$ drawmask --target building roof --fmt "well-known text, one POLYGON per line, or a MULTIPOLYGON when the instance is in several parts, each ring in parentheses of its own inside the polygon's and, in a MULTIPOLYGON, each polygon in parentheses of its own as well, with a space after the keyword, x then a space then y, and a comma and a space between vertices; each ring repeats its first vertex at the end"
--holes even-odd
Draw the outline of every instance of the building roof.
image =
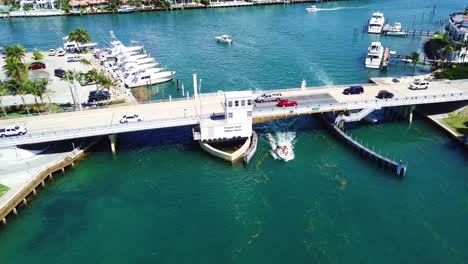
POLYGON ((234 91, 232 92, 225 92, 225 99, 245 98, 251 98, 253 97, 253 93, 250 91, 234 91))

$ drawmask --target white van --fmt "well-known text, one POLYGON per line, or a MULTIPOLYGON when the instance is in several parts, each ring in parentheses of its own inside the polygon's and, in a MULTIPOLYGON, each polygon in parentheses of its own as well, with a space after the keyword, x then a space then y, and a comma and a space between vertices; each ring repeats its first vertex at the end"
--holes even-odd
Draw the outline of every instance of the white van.
POLYGON ((264 93, 266 94, 259 95, 255 100, 256 102, 260 102, 260 103, 264 102, 273 101, 280 101, 282 98, 282 94, 280 93, 264 93))
POLYGON ((16 126, 11 126, 4 128, 0 128, 0 137, 14 136, 23 135, 27 133, 27 131, 26 126, 22 125, 14 125, 16 126))
POLYGON ((429 87, 429 81, 421 80, 417 79, 412 83, 410 84, 409 89, 413 90, 417 90, 426 89, 429 87))

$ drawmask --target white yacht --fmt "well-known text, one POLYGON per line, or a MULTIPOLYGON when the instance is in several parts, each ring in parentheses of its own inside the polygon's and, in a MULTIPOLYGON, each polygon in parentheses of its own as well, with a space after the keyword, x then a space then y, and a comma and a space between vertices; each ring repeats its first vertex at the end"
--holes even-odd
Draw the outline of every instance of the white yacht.
POLYGON ((128 13, 135 12, 135 8, 131 6, 127 5, 123 5, 118 9, 118 13, 128 13))
POLYGON ((173 71, 168 71, 153 73, 149 71, 143 71, 136 74, 134 76, 130 76, 126 79, 125 79, 124 83, 127 88, 132 88, 145 86, 157 84, 167 82, 173 79, 175 72, 173 71))
POLYGON ((225 34, 226 35, 216 36, 215 38, 217 42, 225 43, 229 44, 232 44, 233 42, 233 41, 230 36, 225 34))
POLYGON ((314 12, 320 10, 314 5, 311 6, 305 9, 307 12, 314 12))
POLYGON ((368 53, 365 62, 365 67, 367 68, 378 69, 381 67, 383 58, 384 50, 383 46, 382 46, 381 42, 372 42, 370 47, 368 49, 368 53))
POLYGON ((374 12, 369 22, 368 29, 368 33, 377 34, 381 34, 385 21, 384 14, 379 12, 374 12))

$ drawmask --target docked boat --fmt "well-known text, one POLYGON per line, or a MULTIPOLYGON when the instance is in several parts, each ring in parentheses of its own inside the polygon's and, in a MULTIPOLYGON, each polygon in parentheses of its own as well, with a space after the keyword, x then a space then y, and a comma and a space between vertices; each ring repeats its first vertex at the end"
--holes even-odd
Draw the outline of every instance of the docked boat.
POLYGON ((368 29, 368 33, 375 34, 381 34, 382 32, 385 21, 384 14, 379 12, 374 12, 369 22, 368 29))
POLYGON ((65 42, 63 46, 63 49, 69 52, 73 52, 77 50, 86 50, 95 48, 98 44, 94 42, 86 43, 79 43, 75 41, 68 41, 68 36, 67 36, 62 39, 65 41, 65 42))
POLYGON ((226 35, 216 36, 215 39, 216 41, 221 43, 232 44, 233 42, 233 41, 230 36, 225 34, 226 35))
POLYGON ((173 71, 167 71, 154 73, 150 71, 146 70, 136 74, 133 76, 131 76, 124 81, 125 87, 130 88, 140 87, 145 86, 157 84, 167 82, 173 79, 175 72, 173 71))
POLYGON ((135 12, 136 9, 133 7, 128 5, 124 5, 122 6, 118 9, 118 13, 130 13, 135 12))
POLYGON ((406 37, 408 34, 408 32, 406 32, 402 31, 402 28, 401 23, 397 22, 392 26, 390 24, 386 24, 383 29, 383 31, 385 35, 396 36, 401 36, 406 37))
POLYGON ((319 10, 315 5, 313 5, 305 9, 307 12, 315 12, 319 10))
POLYGON ((384 49, 381 43, 382 42, 372 42, 370 48, 369 46, 368 51, 365 62, 365 67, 367 68, 378 69, 381 67, 384 53, 384 49))

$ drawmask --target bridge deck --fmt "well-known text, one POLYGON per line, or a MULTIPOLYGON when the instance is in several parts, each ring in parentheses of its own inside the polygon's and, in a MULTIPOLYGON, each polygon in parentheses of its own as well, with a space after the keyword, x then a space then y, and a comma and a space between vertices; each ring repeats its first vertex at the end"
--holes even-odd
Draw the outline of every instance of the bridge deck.
MULTIPOLYGON (((0 120, 0 127, 21 123, 27 124, 28 134, 21 136, 0 139, 0 147, 37 143, 83 137, 120 133, 150 129, 198 124, 200 117, 224 111, 223 102, 225 97, 221 94, 215 93, 211 94, 205 94, 199 99, 186 99, 146 104, 140 104, 82 111, 35 116, 20 118, 0 120), (120 124, 119 121, 122 115, 127 113, 137 113, 144 116, 144 122, 132 124, 120 124)), ((468 100, 468 80, 448 82, 442 81, 431 82, 429 89, 413 91, 407 88, 413 78, 402 78, 399 83, 392 83, 391 78, 375 79, 376 84, 363 84, 365 93, 357 95, 343 95, 342 90, 349 85, 329 87, 310 87, 303 91, 299 89, 291 89, 282 91, 284 97, 297 100, 300 105, 290 108, 277 108, 274 103, 257 103, 254 107, 253 117, 268 117, 285 114, 298 114, 333 111, 333 110, 360 109, 370 107, 376 108, 389 106, 408 105, 453 101, 468 100), (394 99, 381 100, 375 98, 379 90, 385 89, 395 94, 394 99)))

